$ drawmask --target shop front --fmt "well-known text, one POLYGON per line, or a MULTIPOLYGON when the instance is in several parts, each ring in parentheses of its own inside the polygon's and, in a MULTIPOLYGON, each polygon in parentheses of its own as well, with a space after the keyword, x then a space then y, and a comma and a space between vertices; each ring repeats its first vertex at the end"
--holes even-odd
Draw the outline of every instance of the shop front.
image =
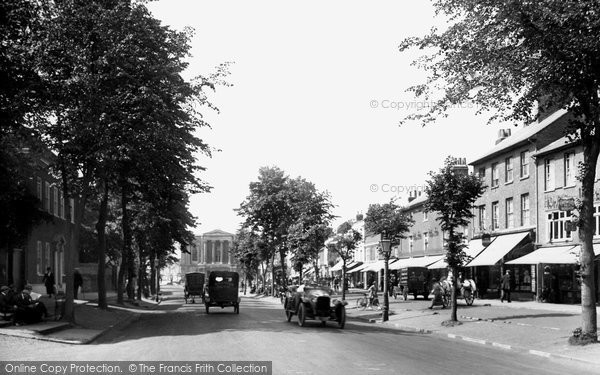
POLYGON ((512 288, 513 292, 512 297, 515 300, 533 300, 535 288, 532 284, 534 270, 530 266, 522 265, 509 265, 510 261, 523 256, 533 251, 532 236, 530 231, 495 236, 491 238, 489 245, 479 252, 466 266, 471 269, 468 274, 472 276, 476 283, 478 291, 479 298, 500 298, 500 279, 507 269, 511 270, 512 278, 512 288))
MULTIPOLYGON (((507 266, 524 267, 530 267, 531 271, 537 273, 531 274, 532 280, 532 289, 535 293, 538 302, 577 304, 581 303, 581 286, 576 272, 577 268, 577 262, 580 251, 580 245, 564 245, 562 246, 553 246, 541 247, 532 253, 517 259, 507 262, 507 266)), ((600 255, 600 244, 595 244, 594 249, 596 256, 600 255)), ((598 260, 594 266, 598 268, 598 260)), ((595 279, 597 284, 598 278, 595 279)))

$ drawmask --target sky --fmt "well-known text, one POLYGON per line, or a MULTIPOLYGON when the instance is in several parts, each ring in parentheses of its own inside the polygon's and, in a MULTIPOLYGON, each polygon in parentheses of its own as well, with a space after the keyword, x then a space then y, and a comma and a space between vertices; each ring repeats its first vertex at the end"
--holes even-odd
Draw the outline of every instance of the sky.
POLYGON ((404 117, 428 105, 424 100, 416 98, 405 89, 426 80, 426 72, 410 65, 423 51, 415 50, 399 52, 398 46, 404 38, 423 35, 433 26, 444 27, 444 19, 435 17, 430 1, 226 1, 160 0, 147 4, 152 14, 174 30, 190 26, 195 30, 186 78, 210 74, 220 63, 231 62, 229 81, 232 87, 219 87, 209 98, 219 109, 219 113, 206 109, 205 116, 212 127, 200 129, 197 135, 218 151, 209 158, 200 155, 197 162, 207 169, 199 176, 214 188, 210 193, 196 195, 191 198, 190 209, 199 222, 194 231, 198 235, 218 228, 235 234, 242 220, 235 211, 249 194, 249 183, 257 180, 259 167, 276 165, 293 178, 300 176, 314 183, 320 191, 329 191, 337 217, 333 226, 366 212, 370 203, 385 203, 397 195, 405 205, 409 190, 423 189, 429 172, 439 170, 448 155, 467 158, 467 163, 494 146, 499 129, 513 126, 505 124, 487 124, 488 115, 475 115, 476 106, 468 103, 449 111, 449 116, 425 127, 417 123, 398 124, 404 117))

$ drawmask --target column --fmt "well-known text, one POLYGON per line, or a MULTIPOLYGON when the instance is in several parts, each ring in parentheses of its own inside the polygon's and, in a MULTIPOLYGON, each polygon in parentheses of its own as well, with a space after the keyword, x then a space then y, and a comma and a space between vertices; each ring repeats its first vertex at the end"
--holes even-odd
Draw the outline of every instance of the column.
POLYGON ((213 251, 213 244, 211 240, 207 240, 206 243, 206 254, 207 256, 206 263, 209 264, 213 263, 214 256, 213 251))
POLYGON ((229 249, 229 240, 224 240, 223 243, 223 263, 227 264, 231 264, 230 260, 229 249))

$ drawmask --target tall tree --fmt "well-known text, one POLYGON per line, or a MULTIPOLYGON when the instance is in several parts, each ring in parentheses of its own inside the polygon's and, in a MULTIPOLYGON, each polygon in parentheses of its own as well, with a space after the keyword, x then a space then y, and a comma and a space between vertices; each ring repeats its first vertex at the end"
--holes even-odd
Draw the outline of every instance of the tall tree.
POLYGON ((437 173, 430 172, 430 178, 425 189, 428 198, 425 204, 425 208, 428 212, 435 213, 436 217, 444 234, 447 245, 446 254, 446 261, 455 278, 453 285, 451 297, 452 301, 451 322, 457 322, 457 295, 459 288, 456 282, 459 268, 463 267, 467 258, 464 249, 466 247, 463 229, 467 227, 473 215, 472 205, 485 190, 482 180, 477 176, 470 174, 465 170, 458 171, 455 167, 455 158, 449 157, 445 161, 444 167, 437 173))
MULTIPOLYGON (((382 238, 390 241, 390 249, 394 246, 399 245, 402 238, 406 238, 405 234, 409 231, 414 221, 411 217, 402 213, 399 206, 395 204, 393 199, 389 203, 383 204, 370 204, 365 219, 365 231, 371 234, 379 234, 382 238)), ((388 299, 389 277, 388 265, 391 251, 382 252, 384 259, 384 301, 383 322, 388 320, 389 301, 388 299)))
POLYGON ((480 106, 480 110, 493 109, 498 112, 491 120, 499 118, 504 120, 529 123, 537 118, 536 104, 540 105, 542 112, 560 108, 567 109, 573 117, 565 133, 583 147, 584 161, 580 168, 579 178, 582 183, 582 196, 577 223, 582 244, 581 252, 582 340, 597 341, 597 322, 594 268, 593 236, 594 188, 600 144, 600 13, 600 3, 594 0, 578 1, 544 0, 537 1, 499 0, 481 2, 477 0, 439 0, 434 3, 437 12, 448 19, 448 27, 443 30, 434 29, 425 37, 405 39, 400 46, 401 51, 414 47, 434 52, 419 59, 414 63, 430 71, 430 76, 424 84, 411 87, 417 96, 427 97, 441 91, 441 98, 425 113, 411 116, 407 119, 421 120, 425 124, 444 114, 451 105, 472 101, 480 106))
POLYGON ((348 261, 352 259, 354 255, 354 251, 359 243, 362 239, 362 236, 359 232, 352 228, 352 224, 349 222, 344 222, 336 229, 336 234, 327 245, 329 250, 338 254, 342 261, 342 300, 345 300, 346 286, 346 277, 348 261))

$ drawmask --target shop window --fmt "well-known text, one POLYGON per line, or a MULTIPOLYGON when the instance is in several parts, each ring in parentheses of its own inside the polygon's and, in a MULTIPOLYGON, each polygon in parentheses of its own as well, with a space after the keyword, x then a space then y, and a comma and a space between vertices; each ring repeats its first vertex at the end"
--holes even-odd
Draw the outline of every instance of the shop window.
POLYGON ((571 231, 571 211, 558 211, 547 214, 548 224, 549 242, 558 241, 567 241, 572 239, 571 231))

